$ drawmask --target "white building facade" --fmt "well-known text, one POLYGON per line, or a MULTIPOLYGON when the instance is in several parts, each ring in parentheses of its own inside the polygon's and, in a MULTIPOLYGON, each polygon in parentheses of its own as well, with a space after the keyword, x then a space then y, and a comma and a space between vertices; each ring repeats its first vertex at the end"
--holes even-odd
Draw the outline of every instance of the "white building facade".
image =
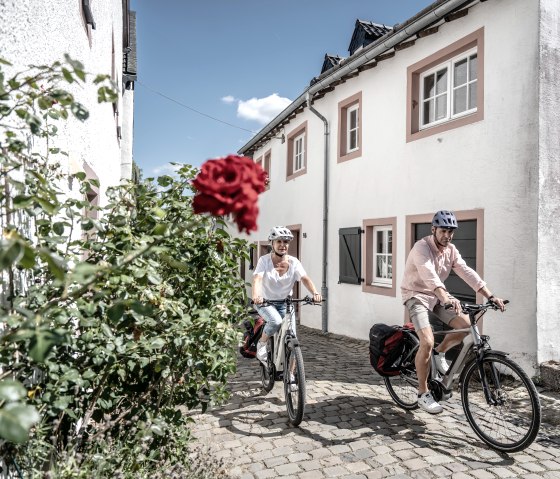
POLYGON ((91 75, 85 87, 72 84, 66 87, 89 111, 90 117, 83 123, 72 117, 65 123, 53 141, 60 149, 68 153, 67 164, 63 165, 71 174, 83 170, 89 177, 99 179, 100 186, 92 203, 104 205, 106 188, 120 184, 121 179, 131 179, 132 173, 133 109, 134 105, 134 81, 136 77, 136 40, 135 13, 130 11, 129 0, 32 0, 22 1, 8 0, 0 2, 0 55, 12 63, 13 67, 6 68, 8 74, 24 71, 30 65, 49 65, 56 61, 62 61, 65 54, 83 63, 87 73, 91 75), (97 87, 90 81, 98 74, 110 75, 117 86, 119 99, 116 105, 105 103, 99 104, 97 100, 97 87))
MULTIPOLYGON (((541 362, 560 359, 560 332, 556 318, 560 297, 560 257, 553 248, 560 237, 560 91, 560 4, 554 0, 440 0, 402 24, 384 30, 314 80, 298 98, 239 151, 259 161, 270 172, 270 185, 260 199, 259 231, 250 238, 256 244, 255 257, 265 252, 267 231, 274 225, 288 225, 296 236, 293 252, 301 259, 310 277, 329 299, 323 308, 302 308, 300 319, 303 325, 365 340, 373 323, 401 324, 406 316, 399 292, 406 258, 415 241, 429 233, 429 223, 435 211, 442 209, 454 210, 461 224, 454 241, 469 264, 479 272, 495 295, 511 300, 506 314, 487 313, 483 326, 495 349, 506 351, 533 373, 541 362)), ((466 301, 482 301, 457 278, 450 278, 447 288, 466 301)), ((244 269, 250 282, 251 264, 244 269)))

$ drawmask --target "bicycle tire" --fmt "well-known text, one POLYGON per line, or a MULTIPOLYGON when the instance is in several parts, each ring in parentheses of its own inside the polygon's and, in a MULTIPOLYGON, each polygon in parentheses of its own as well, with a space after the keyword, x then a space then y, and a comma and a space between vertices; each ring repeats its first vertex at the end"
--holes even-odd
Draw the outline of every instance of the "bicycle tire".
POLYGON ((499 355, 489 354, 483 358, 483 370, 493 399, 498 401, 496 405, 488 404, 483 391, 480 372, 476 360, 471 361, 466 367, 461 379, 461 397, 464 411, 468 421, 474 431, 479 438, 494 449, 504 452, 515 452, 527 448, 535 439, 539 430, 541 418, 541 410, 539 397, 534 385, 528 376, 519 365, 509 358, 499 355), (492 373, 493 368, 496 372, 499 386, 498 390, 492 373))
POLYGON ((397 405, 406 410, 414 410, 418 408, 418 383, 415 368, 407 367, 401 370, 400 374, 393 376, 385 376, 383 379, 390 396, 397 405))
POLYGON ((289 418, 292 425, 297 426, 301 423, 304 414, 306 393, 305 374, 302 352, 300 347, 287 345, 286 348, 286 356, 284 374, 284 389, 286 402, 286 406, 289 418), (290 380, 293 374, 294 380, 290 380))
POLYGON ((267 361, 266 365, 259 360, 261 381, 263 389, 268 393, 273 389, 275 381, 275 369, 273 361, 273 357, 272 338, 268 338, 268 350, 267 361))

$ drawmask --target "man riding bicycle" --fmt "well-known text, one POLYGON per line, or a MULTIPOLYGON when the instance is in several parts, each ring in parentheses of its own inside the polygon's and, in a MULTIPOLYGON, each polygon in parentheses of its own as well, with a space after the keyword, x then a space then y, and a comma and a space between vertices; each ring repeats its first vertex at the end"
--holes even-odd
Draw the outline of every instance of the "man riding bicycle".
POLYGON ((313 296, 313 302, 322 302, 322 297, 315 287, 312 281, 307 275, 301 263, 297 258, 287 255, 289 244, 293 239, 293 235, 289 229, 280 225, 271 229, 268 239, 271 243, 272 249, 271 253, 260 257, 253 273, 252 298, 255 308, 266 323, 261 337, 257 345, 257 358, 262 362, 266 362, 267 356, 267 342, 269 337, 274 335, 280 328, 286 311, 285 298, 291 294, 294 283, 300 280, 313 296), (270 305, 262 306, 263 298, 269 299, 270 305))
POLYGON ((451 211, 441 210, 434 215, 432 222, 431 235, 416 242, 407 258, 401 288, 402 299, 409 312, 409 316, 415 327, 420 343, 415 362, 418 379, 418 405, 428 413, 435 414, 442 412, 443 408, 433 397, 428 389, 427 381, 432 350, 439 374, 445 374, 449 367, 444 355, 448 350, 461 342, 466 334, 460 333, 446 335, 444 340, 434 349, 434 336, 430 325, 428 312, 432 311, 441 321, 454 329, 468 328, 470 324, 467 316, 461 313, 460 301, 452 296, 446 289, 444 283, 452 270, 474 290, 493 302, 504 312, 505 308, 503 300, 493 295, 478 274, 466 264, 456 247, 451 243, 455 230, 459 227, 455 216, 451 211))

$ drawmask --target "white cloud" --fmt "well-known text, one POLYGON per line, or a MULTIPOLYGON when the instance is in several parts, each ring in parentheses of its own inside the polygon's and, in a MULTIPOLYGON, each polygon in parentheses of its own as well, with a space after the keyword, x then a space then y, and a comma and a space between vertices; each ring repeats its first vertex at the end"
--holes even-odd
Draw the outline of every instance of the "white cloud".
POLYGON ((269 122, 288 106, 292 101, 287 98, 281 97, 276 93, 264 98, 252 98, 248 100, 238 100, 237 116, 244 119, 256 121, 264 125, 269 122))
POLYGON ((233 103, 237 100, 233 97, 234 96, 229 95, 222 97, 221 101, 222 100, 225 103, 229 103, 227 104, 233 103))
POLYGON ((182 166, 182 164, 176 164, 166 163, 168 164, 160 165, 152 169, 152 171, 153 175, 157 175, 170 174, 172 175, 178 171, 182 166))

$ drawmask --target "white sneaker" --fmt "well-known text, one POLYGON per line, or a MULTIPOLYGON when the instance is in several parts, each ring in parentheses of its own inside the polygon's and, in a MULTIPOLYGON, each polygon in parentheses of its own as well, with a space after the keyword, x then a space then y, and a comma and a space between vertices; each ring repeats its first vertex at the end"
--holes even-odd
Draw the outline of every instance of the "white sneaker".
POLYGON ((445 358, 445 353, 436 353, 434 349, 434 354, 433 354, 436 366, 437 371, 442 375, 445 375, 449 369, 449 364, 445 358))
POLYGON ((298 384, 296 383, 296 379, 294 374, 292 373, 290 373, 289 378, 289 386, 290 392, 296 392, 298 389, 298 384))
POLYGON ((418 404, 420 408, 427 412, 431 414, 437 414, 443 412, 443 407, 437 402, 435 400, 430 392, 427 392, 418 397, 418 404))
POLYGON ((257 344, 257 350, 256 355, 257 359, 266 364, 267 363, 268 353, 267 343, 266 342, 264 343, 259 341, 257 344))

